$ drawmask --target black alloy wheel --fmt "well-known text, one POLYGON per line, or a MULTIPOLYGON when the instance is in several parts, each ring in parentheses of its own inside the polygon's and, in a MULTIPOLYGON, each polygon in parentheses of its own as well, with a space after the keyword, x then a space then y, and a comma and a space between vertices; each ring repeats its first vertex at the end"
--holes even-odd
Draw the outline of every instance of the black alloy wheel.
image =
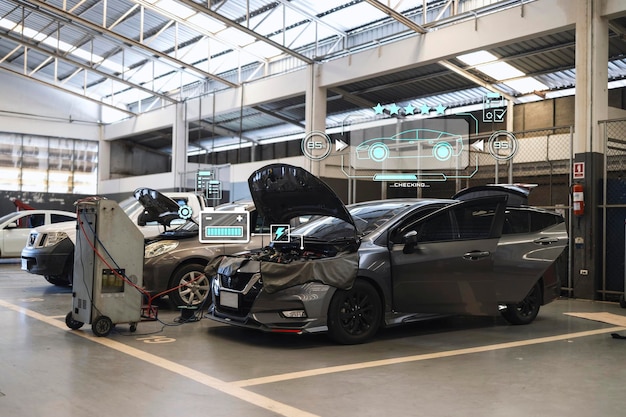
POLYGON ((537 316, 541 306, 542 298, 539 283, 536 283, 527 296, 518 304, 507 304, 505 309, 500 314, 510 323, 516 325, 525 325, 531 323, 537 316))
POLYGON ((333 296, 329 307, 328 318, 329 337, 337 343, 346 344, 356 344, 365 342, 375 335, 380 325, 382 314, 382 304, 378 292, 370 283, 362 280, 356 280, 351 290, 337 290, 333 296))

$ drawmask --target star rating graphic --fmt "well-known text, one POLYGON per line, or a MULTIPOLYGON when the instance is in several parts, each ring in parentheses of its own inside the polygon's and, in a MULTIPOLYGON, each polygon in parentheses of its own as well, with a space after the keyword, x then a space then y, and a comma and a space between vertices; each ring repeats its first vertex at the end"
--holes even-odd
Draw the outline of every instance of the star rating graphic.
POLYGON ((387 114, 391 116, 398 116, 415 115, 418 109, 420 115, 430 115, 431 111, 434 110, 436 111, 436 115, 444 115, 447 107, 440 103, 436 107, 432 107, 427 104, 422 104, 418 107, 413 106, 411 103, 403 107, 401 107, 394 103, 386 107, 377 102, 377 105, 371 108, 374 110, 375 115, 382 115, 387 114))

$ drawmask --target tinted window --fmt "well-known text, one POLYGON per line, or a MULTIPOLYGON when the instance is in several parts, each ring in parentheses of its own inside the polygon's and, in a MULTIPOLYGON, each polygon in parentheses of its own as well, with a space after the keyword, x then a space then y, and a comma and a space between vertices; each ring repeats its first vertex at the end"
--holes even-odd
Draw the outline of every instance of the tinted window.
POLYGON ((452 240, 455 240, 455 234, 449 213, 450 212, 446 211, 445 212, 434 216, 430 218, 426 221, 420 224, 417 230, 417 237, 419 242, 428 242, 452 240))
POLYGON ((539 231, 556 224, 563 222, 562 217, 552 213, 526 209, 517 209, 509 208, 506 210, 503 230, 503 234, 510 234, 527 233, 539 231))
POLYGON ((77 220, 73 217, 64 215, 56 214, 51 214, 51 223, 56 223, 70 221, 74 221, 77 220))
MULTIPOLYGON (((408 203, 379 203, 375 204, 355 205, 348 208, 350 213, 354 220, 359 235, 364 235, 373 231, 386 222, 395 214, 403 210, 407 207, 408 203)), ((354 235, 354 229, 352 225, 344 221, 337 218, 325 216, 311 220, 292 230, 292 234, 301 235, 312 237, 327 241, 335 239, 348 238, 354 235)))
POLYGON ((491 232, 491 228, 494 218, 497 205, 489 206, 482 205, 479 207, 472 205, 455 209, 453 212, 457 223, 459 239, 479 239, 488 238, 491 232))
POLYGON ((520 210, 506 209, 503 227, 503 234, 509 234, 528 233, 530 230, 530 220, 529 213, 524 210, 520 210))
POLYGON ((490 237, 497 207, 496 203, 487 205, 483 202, 476 202, 444 210, 429 217, 423 220, 418 219, 425 217, 421 213, 417 220, 413 220, 402 226, 393 233, 392 240, 395 243, 403 243, 403 238, 408 232, 413 231, 417 232, 417 238, 418 242, 431 242, 457 240, 481 239, 490 237))
POLYGON ((45 224, 45 214, 35 214, 28 216, 28 221, 26 222, 21 222, 20 227, 31 228, 41 226, 45 224))
POLYGON ((551 213, 531 211, 530 216, 531 221, 530 228, 531 232, 542 230, 551 226, 559 223, 563 221, 561 217, 551 213))

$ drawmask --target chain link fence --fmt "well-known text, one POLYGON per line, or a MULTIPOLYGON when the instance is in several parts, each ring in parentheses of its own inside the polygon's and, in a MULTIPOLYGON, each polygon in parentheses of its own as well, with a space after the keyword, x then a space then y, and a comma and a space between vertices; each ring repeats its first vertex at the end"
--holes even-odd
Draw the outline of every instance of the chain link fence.
POLYGON ((604 298, 614 298, 618 295, 623 297, 624 291, 624 283, 626 276, 625 262, 626 254, 625 244, 626 214, 626 119, 601 122, 601 129, 605 138, 603 195, 602 208, 602 218, 604 234, 603 249, 604 255, 602 269, 603 274, 602 291, 604 298))

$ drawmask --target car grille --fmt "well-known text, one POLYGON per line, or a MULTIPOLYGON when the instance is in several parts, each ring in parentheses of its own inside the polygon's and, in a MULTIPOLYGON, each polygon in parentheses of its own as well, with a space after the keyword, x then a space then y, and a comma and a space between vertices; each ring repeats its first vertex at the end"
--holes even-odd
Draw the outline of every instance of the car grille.
POLYGON ((29 234, 29 235, 26 247, 40 247, 45 240, 46 234, 41 235, 37 232, 33 232, 29 234))
POLYGON ((220 295, 215 295, 215 310, 220 313, 234 319, 245 319, 249 313, 255 300, 263 286, 262 281, 257 273, 244 273, 240 272, 232 276, 226 276, 219 273, 220 287, 226 289, 236 292, 238 299, 238 308, 223 306, 221 303, 220 295))

